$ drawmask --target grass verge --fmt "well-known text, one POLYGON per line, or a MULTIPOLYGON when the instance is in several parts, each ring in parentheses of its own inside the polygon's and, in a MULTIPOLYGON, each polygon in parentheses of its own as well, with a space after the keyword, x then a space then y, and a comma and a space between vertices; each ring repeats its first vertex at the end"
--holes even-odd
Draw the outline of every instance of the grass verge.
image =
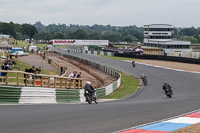
POLYGON ((103 57, 115 59, 120 60, 143 60, 141 59, 131 58, 121 57, 107 56, 103 55, 99 55, 97 56, 103 57))
POLYGON ((121 72, 120 73, 122 77, 122 82, 120 87, 115 91, 109 95, 103 98, 110 99, 117 99, 125 97, 130 95, 136 91, 140 86, 140 81, 137 79, 131 76, 121 72))

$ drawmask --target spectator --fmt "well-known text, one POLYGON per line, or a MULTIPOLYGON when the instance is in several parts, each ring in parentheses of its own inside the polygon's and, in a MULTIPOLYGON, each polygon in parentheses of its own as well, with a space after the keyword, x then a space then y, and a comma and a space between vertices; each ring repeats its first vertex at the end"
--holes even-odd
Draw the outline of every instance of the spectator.
POLYGON ((68 78, 69 77, 68 81, 70 82, 72 77, 73 79, 75 76, 75 72, 77 71, 74 71, 70 74, 69 74, 68 78))
POLYGON ((27 69, 25 72, 32 73, 36 72, 35 71, 35 67, 33 65, 32 68, 27 69))
MULTIPOLYGON (((35 67, 33 65, 32 68, 27 69, 26 67, 25 72, 32 73, 36 72, 35 71, 35 67)), ((24 79, 25 77, 24 82, 25 83, 26 83, 26 75, 28 74, 24 74, 24 79)), ((27 78, 33 79, 32 78, 32 76, 27 76, 27 78)), ((27 83, 30 83, 28 81, 27 79, 27 83)))
POLYGON ((78 73, 77 78, 82 78, 81 74, 83 73, 79 72, 79 75, 78 73))
POLYGON ((74 71, 71 73, 70 73, 68 77, 71 78, 75 77, 74 76, 74 71))
MULTIPOLYGON (((41 77, 37 76, 35 76, 35 79, 39 79, 41 77)), ((39 74, 39 71, 35 71, 35 73, 36 75, 39 74)))
POLYGON ((18 56, 16 52, 15 58, 18 58, 18 56))
POLYGON ((10 53, 9 57, 10 55, 10 59, 12 59, 12 55, 10 53))
MULTIPOLYGON (((40 74, 41 70, 41 69, 40 65, 35 71, 35 74, 40 74)), ((35 76, 35 79, 39 79, 40 77, 39 76, 35 76)))
MULTIPOLYGON (((7 63, 3 63, 2 67, 1 65, 2 69, 3 70, 9 70, 9 67, 7 63)), ((6 72, 2 72, 1 75, 2 76, 6 76, 8 74, 6 72)))
POLYGON ((41 67, 40 66, 36 69, 35 70, 35 74, 37 71, 38 75, 41 71, 41 67))
POLYGON ((6 63, 9 69, 10 65, 11 64, 9 64, 7 59, 5 59, 4 64, 3 62, 1 67, 6 63))
POLYGON ((74 71, 74 75, 73 78, 75 78, 77 73, 77 71, 74 71))
POLYGON ((62 75, 64 71, 63 70, 63 66, 61 66, 60 69, 60 77, 62 75))
MULTIPOLYGON (((81 74, 83 73, 79 72, 79 75, 78 73, 77 78, 82 78, 81 74)), ((76 80, 76 86, 78 89, 78 83, 79 85, 78 81, 80 80, 76 80)))

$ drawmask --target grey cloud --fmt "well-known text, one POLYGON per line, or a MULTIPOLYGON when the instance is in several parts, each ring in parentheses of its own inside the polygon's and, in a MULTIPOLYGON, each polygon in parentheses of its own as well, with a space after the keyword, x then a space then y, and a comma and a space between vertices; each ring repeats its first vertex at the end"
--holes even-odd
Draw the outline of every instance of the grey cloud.
POLYGON ((177 25, 189 27, 194 26, 199 27, 199 22, 198 13, 200 10, 198 7, 200 4, 200 0, 192 0, 188 1, 184 0, 75 0, 77 1, 71 0, 0 0, 0 20, 6 22, 12 21, 18 23, 22 23, 26 22, 33 23, 40 20, 44 24, 58 23, 73 24, 85 24, 89 25, 98 24, 106 24, 126 26, 127 25, 135 25, 142 26, 143 24, 158 23, 168 23, 172 24, 174 21, 177 25))

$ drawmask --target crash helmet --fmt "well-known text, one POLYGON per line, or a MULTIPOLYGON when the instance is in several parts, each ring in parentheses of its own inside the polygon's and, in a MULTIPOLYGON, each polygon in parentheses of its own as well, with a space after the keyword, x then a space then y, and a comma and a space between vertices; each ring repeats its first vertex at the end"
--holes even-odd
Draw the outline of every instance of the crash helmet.
POLYGON ((87 81, 86 84, 91 84, 91 82, 89 81, 87 81))
POLYGON ((164 82, 164 84, 167 84, 167 82, 164 82))
POLYGON ((144 76, 144 74, 141 75, 144 76))

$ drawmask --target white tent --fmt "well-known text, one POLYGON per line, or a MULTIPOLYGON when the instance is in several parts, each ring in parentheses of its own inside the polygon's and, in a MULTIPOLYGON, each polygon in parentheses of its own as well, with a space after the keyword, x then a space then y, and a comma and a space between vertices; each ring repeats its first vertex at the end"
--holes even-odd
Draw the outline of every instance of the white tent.
POLYGON ((37 50, 37 46, 29 46, 29 51, 32 51, 32 48, 35 53, 37 50))

